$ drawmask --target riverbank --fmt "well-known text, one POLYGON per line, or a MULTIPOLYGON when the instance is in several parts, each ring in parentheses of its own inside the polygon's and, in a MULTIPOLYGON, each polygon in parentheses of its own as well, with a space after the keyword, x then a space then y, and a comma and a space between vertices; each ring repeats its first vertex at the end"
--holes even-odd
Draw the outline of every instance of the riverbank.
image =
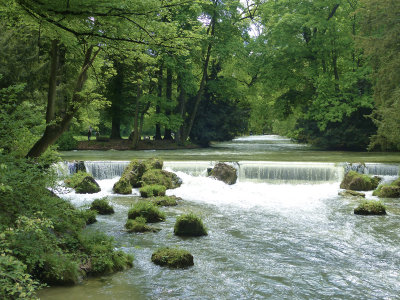
MULTIPOLYGON (((109 150, 132 150, 132 142, 128 139, 118 139, 114 140, 110 140, 98 141, 99 140, 83 141, 79 141, 78 144, 77 150, 102 150, 100 151, 109 150)), ((191 143, 187 143, 183 145, 178 145, 175 141, 171 140, 140 140, 136 149, 134 150, 168 150, 191 149, 195 149, 200 148, 199 146, 191 143)))

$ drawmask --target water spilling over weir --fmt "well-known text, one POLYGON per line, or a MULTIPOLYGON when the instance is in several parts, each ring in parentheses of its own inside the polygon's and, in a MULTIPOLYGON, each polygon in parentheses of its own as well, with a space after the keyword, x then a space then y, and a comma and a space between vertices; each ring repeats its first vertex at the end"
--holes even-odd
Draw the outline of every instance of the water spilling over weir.
MULTIPOLYGON (((384 175, 395 176, 399 175, 399 166, 395 165, 367 163, 368 164, 326 163, 282 162, 239 161, 231 164, 237 169, 239 181, 268 182, 274 182, 278 181, 285 182, 336 182, 341 180, 345 172, 352 170, 365 174, 376 175, 384 175)), ((110 179, 121 176, 125 168, 130 163, 127 161, 84 161, 86 162, 65 163, 68 167, 69 175, 77 170, 76 165, 80 165, 84 164, 87 172, 92 174, 97 179, 110 179)), ((201 161, 168 161, 164 163, 164 168, 177 172, 182 172, 194 176, 206 176, 207 172, 207 168, 212 168, 215 162, 201 161)))

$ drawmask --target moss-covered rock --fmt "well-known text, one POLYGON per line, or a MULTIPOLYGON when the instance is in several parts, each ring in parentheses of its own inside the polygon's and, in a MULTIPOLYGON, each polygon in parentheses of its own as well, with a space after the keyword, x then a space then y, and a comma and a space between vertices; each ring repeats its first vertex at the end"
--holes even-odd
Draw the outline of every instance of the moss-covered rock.
POLYGON ((152 254, 151 260, 154 264, 162 266, 166 266, 172 268, 184 268, 189 267, 194 265, 193 256, 187 251, 182 249, 170 248, 160 248, 152 254))
POLYGON ((178 187, 182 185, 182 180, 174 173, 168 171, 157 169, 150 169, 143 174, 142 179, 142 186, 151 185, 162 185, 166 187, 168 189, 173 189, 178 187))
POLYGON ((152 232, 156 232, 160 230, 161 229, 150 226, 146 224, 146 219, 143 217, 138 217, 133 220, 132 219, 128 219, 125 225, 126 230, 131 233, 137 233, 152 232))
POLYGON ((157 206, 152 203, 148 201, 139 201, 129 210, 128 214, 128 218, 131 219, 135 219, 139 217, 143 217, 146 221, 146 222, 153 223, 163 221, 165 220, 165 215, 157 206))
POLYGON ((158 206, 174 206, 178 205, 178 200, 181 200, 181 198, 174 196, 160 196, 158 197, 154 197, 149 199, 151 202, 158 206))
POLYGON ((384 198, 400 198, 400 179, 394 180, 391 184, 381 185, 373 192, 373 195, 384 198))
POLYGON ((378 185, 381 180, 382 179, 376 176, 373 177, 368 175, 362 174, 360 174, 354 171, 349 171, 345 176, 340 185, 340 188, 345 189, 351 190, 362 191, 374 190, 378 185))
POLYGON ((80 183, 79 182, 75 188, 76 193, 81 194, 91 194, 100 192, 101 190, 100 186, 98 184, 92 176, 86 176, 80 183))
POLYGON ((227 184, 231 185, 236 183, 237 179, 237 173, 235 168, 225 163, 217 163, 208 173, 208 175, 226 183, 227 184))
POLYGON ((379 201, 375 201, 371 200, 367 201, 367 200, 361 203, 358 207, 354 209, 354 214, 361 215, 386 215, 386 209, 383 203, 379 201))
POLYGON ((197 216, 192 213, 188 213, 190 214, 183 215, 178 217, 175 224, 174 229, 174 234, 178 236, 200 236, 207 235, 207 231, 201 219, 197 216))
POLYGON ((166 187, 162 185, 147 185, 145 186, 140 188, 139 191, 141 195, 141 197, 146 198, 152 197, 155 196, 164 196, 166 191, 166 187))
POLYGON ((137 188, 142 186, 142 177, 145 172, 149 170, 156 169, 162 169, 163 163, 162 161, 154 158, 155 159, 139 160, 132 160, 129 164, 125 169, 118 182, 114 184, 113 191, 120 194, 132 194, 132 188, 137 188))
POLYGON ((108 200, 107 197, 106 197, 99 199, 95 199, 91 204, 90 209, 95 211, 99 214, 104 215, 114 214, 114 210, 112 206, 110 205, 108 200))
POLYGON ((114 184, 113 188, 113 192, 119 194, 131 194, 132 192, 132 187, 128 179, 126 178, 122 178, 114 184))
POLYGON ((70 187, 75 189, 76 193, 82 194, 89 193, 96 193, 100 191, 100 187, 93 177, 88 173, 80 171, 76 173, 75 173, 71 176, 65 179, 64 182, 66 186, 70 187))
POLYGON ((345 191, 340 191, 338 194, 342 196, 349 197, 361 197, 365 198, 365 193, 363 193, 351 190, 343 190, 345 191))

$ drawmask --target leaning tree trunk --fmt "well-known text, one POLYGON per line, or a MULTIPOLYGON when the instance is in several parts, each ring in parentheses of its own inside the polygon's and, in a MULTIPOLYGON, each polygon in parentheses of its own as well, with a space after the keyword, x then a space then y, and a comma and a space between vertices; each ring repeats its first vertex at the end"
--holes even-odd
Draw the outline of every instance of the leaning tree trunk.
POLYGON ((56 107, 57 85, 57 73, 59 65, 59 40, 52 40, 51 45, 51 49, 50 72, 49 81, 48 94, 48 98, 46 114, 46 124, 50 124, 55 118, 56 107))
MULTIPOLYGON (((209 41, 207 49, 206 56, 203 66, 202 78, 201 79, 200 85, 198 91, 196 95, 193 111, 192 112, 185 132, 182 137, 182 141, 186 141, 189 136, 196 117, 200 102, 202 98, 206 82, 207 76, 207 72, 211 54, 212 45, 212 41, 209 41)), ((211 20, 210 26, 211 30, 211 37, 213 37, 215 33, 215 20, 216 16, 214 12, 214 16, 211 20)))
POLYGON ((41 156, 48 148, 50 146, 55 143, 60 136, 67 130, 72 120, 79 108, 79 104, 81 104, 84 100, 79 94, 82 90, 85 83, 87 79, 87 72, 89 68, 95 59, 100 50, 100 47, 92 56, 93 50, 93 45, 86 50, 84 62, 82 66, 76 82, 72 98, 70 107, 60 121, 54 120, 53 124, 48 124, 43 135, 34 145, 30 150, 26 156, 28 158, 35 158, 41 156))

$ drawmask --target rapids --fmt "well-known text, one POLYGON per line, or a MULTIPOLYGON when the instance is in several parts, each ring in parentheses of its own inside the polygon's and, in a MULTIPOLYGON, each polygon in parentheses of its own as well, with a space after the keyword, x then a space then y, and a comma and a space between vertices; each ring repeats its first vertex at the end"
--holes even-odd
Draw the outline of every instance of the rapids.
MULTIPOLYGON (((356 166, 343 163, 285 162, 238 160, 232 164, 238 171, 239 182, 230 186, 206 176, 206 170, 214 164, 214 160, 188 161, 166 161, 163 168, 175 172, 183 181, 182 187, 174 190, 167 190, 167 194, 183 198, 177 207, 162 208, 167 214, 167 221, 155 225, 162 229, 159 233, 129 234, 123 230, 129 207, 138 199, 139 191, 133 188, 133 195, 125 196, 112 194, 112 187, 122 173, 128 161, 85 161, 85 167, 98 181, 103 191, 93 195, 78 195, 71 191, 60 192, 60 196, 71 201, 76 207, 86 207, 93 199, 108 196, 116 211, 115 215, 98 217, 98 222, 89 226, 87 230, 101 230, 114 237, 119 248, 135 255, 134 265, 132 269, 112 275, 86 280, 80 285, 72 287, 56 287, 44 289, 40 294, 40 299, 260 299, 396 299, 400 292, 400 233, 400 208, 399 199, 383 199, 388 208, 388 216, 353 216, 353 209, 360 200, 338 196, 339 185, 345 171, 356 166), (177 246, 188 250, 194 255, 195 265, 189 269, 177 270, 162 268, 151 263, 150 258, 153 251, 162 246, 177 246), (176 217, 191 211, 201 216, 209 232, 209 236, 198 238, 180 238, 173 235, 173 228, 176 217)), ((369 163, 363 166, 362 173, 382 175, 388 180, 396 178, 399 172, 399 165, 369 163)), ((264 137, 250 137, 239 140, 244 144, 258 142, 264 137)), ((69 173, 68 164, 59 164, 64 173, 69 173)), ((288 147, 302 149, 302 145, 287 143, 288 147)), ((366 198, 375 199, 371 192, 367 192, 366 198)), ((276 151, 283 150, 281 144, 276 151)))

